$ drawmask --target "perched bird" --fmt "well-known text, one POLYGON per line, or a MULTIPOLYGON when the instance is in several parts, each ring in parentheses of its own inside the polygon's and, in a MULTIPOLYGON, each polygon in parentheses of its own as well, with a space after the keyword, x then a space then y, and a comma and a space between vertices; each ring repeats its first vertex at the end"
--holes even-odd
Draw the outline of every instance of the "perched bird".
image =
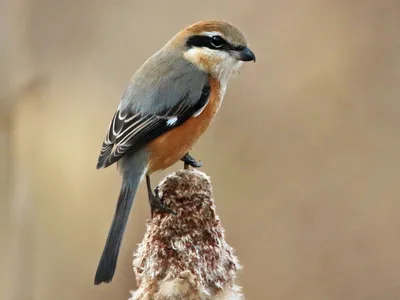
POLYGON ((230 75, 239 70, 245 61, 255 61, 255 55, 248 47, 247 39, 241 31, 233 25, 225 21, 201 21, 186 28, 178 33, 142 65, 133 76, 110 123, 98 160, 97 169, 105 168, 116 162, 123 178, 120 192, 110 230, 97 270, 94 283, 110 282, 114 276, 120 247, 138 185, 145 176, 151 209, 158 209, 168 213, 175 213, 163 204, 151 188, 150 175, 166 168, 181 160, 194 167, 202 166, 189 153, 190 149, 207 128, 220 108, 230 75))

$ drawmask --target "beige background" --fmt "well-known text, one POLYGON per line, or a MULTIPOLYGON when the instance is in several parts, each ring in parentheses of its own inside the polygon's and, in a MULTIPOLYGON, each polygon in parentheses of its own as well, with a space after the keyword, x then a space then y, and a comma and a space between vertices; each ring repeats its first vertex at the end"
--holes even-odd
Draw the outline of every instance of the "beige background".
MULTIPOLYGON (((218 212, 226 229, 228 242, 234 247, 244 269, 238 278, 248 299, 345 300, 400 300, 400 186, 399 182, 400 154, 400 1, 353 1, 322 0, 300 1, 167 1, 151 2, 128 0, 111 1, 101 0, 0 0, 0 110, 0 186, 1 300, 96 299, 127 299, 135 284, 131 268, 132 252, 143 235, 149 212, 144 185, 140 188, 125 238, 116 275, 111 284, 93 287, 93 278, 111 220, 121 180, 114 167, 97 172, 95 166, 103 137, 128 80, 142 62, 180 29, 201 19, 221 18, 233 22, 245 32, 257 57, 257 63, 248 65, 230 84, 223 106, 216 121, 194 149, 193 154, 206 163, 203 169, 213 180, 218 212)), ((160 181, 165 172, 154 178, 160 181)), ((182 167, 176 164, 170 171, 182 167)))

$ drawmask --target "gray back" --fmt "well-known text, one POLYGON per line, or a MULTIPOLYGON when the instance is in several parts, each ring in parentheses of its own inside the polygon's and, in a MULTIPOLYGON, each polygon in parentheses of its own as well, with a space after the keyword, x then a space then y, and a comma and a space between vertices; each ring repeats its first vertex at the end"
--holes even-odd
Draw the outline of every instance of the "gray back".
POLYGON ((138 112, 156 114, 162 111, 178 104, 184 98, 188 106, 194 105, 200 98, 204 85, 208 83, 208 74, 204 72, 182 57, 182 52, 164 47, 157 52, 144 63, 133 76, 121 100, 120 108, 123 112, 127 109, 138 112))

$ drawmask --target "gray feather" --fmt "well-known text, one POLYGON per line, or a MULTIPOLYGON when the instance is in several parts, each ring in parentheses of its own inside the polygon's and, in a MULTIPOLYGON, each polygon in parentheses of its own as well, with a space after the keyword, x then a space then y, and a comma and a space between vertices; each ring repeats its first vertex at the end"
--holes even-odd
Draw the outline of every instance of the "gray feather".
POLYGON ((188 106, 193 105, 197 102, 201 95, 203 87, 208 81, 208 75, 183 57, 181 52, 176 51, 165 48, 162 48, 147 60, 144 64, 133 76, 126 90, 121 99, 120 110, 124 112, 126 110, 134 111, 146 114, 156 114, 176 105, 185 97, 185 101, 188 106))
POLYGON ((149 142, 171 129, 184 123, 187 119, 203 109, 207 105, 210 89, 207 74, 182 57, 182 53, 169 49, 163 48, 147 60, 143 66, 136 72, 122 97, 119 107, 111 122, 99 156, 97 169, 107 167, 126 155, 139 150, 149 142))
POLYGON ((136 193, 140 182, 145 172, 148 154, 143 151, 140 151, 129 157, 124 157, 120 162, 119 166, 123 176, 123 180, 115 211, 112 222, 100 261, 99 262, 95 277, 95 284, 99 284, 103 282, 110 282, 114 275, 124 234, 136 193))

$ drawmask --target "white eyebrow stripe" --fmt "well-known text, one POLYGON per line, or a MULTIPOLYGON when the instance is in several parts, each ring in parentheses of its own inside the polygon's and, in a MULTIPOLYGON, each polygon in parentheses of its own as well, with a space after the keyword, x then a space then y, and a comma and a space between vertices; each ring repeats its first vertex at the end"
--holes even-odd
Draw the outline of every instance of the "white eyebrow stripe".
POLYGON ((211 37, 215 36, 219 36, 223 37, 223 36, 220 32, 214 31, 210 32, 202 32, 201 35, 203 35, 211 37))

